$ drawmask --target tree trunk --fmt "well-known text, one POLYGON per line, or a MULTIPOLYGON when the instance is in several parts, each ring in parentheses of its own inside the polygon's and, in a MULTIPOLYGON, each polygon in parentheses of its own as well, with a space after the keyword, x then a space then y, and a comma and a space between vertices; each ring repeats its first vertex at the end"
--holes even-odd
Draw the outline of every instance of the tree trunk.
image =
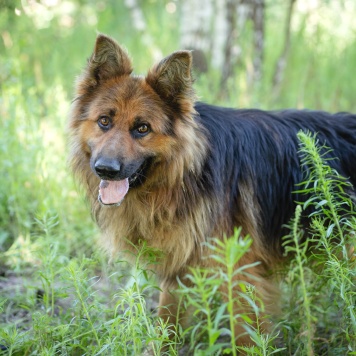
POLYGON ((254 26, 254 43, 253 66, 253 71, 252 82, 254 83, 259 81, 262 79, 263 71, 264 46, 265 26, 265 0, 250 0, 252 8, 252 18, 254 26))
POLYGON ((285 26, 285 34, 284 45, 282 51, 276 64, 275 70, 273 78, 273 87, 275 95, 278 93, 281 83, 283 79, 284 72, 286 65, 290 44, 291 30, 291 26, 293 11, 296 0, 290 0, 289 5, 285 26))
POLYGON ((212 40, 211 47, 211 51, 212 55, 211 62, 212 67, 216 69, 222 70, 224 64, 225 58, 224 54, 226 37, 228 32, 227 15, 226 1, 224 0, 219 1, 215 0, 214 3, 214 7, 213 28, 210 35, 212 40))
POLYGON ((211 47, 211 27, 213 15, 213 0, 207 0, 203 3, 199 0, 181 0, 181 15, 180 19, 181 29, 181 37, 180 44, 181 48, 192 50, 193 58, 193 67, 199 72, 203 72, 207 71, 208 67, 206 56, 210 51, 211 47))
POLYGON ((143 12, 141 8, 138 0, 125 0, 124 3, 129 10, 131 14, 133 25, 137 32, 141 33, 141 38, 143 43, 148 49, 150 51, 153 58, 156 61, 162 58, 162 53, 160 49, 156 46, 154 41, 152 37, 147 29, 147 24, 143 12))
POLYGON ((221 79, 220 88, 220 96, 225 96, 228 90, 228 80, 231 76, 233 72, 233 65, 235 62, 233 56, 233 47, 235 42, 236 42, 238 30, 237 29, 237 8, 239 0, 226 0, 226 14, 227 32, 224 49, 224 62, 223 62, 221 79))

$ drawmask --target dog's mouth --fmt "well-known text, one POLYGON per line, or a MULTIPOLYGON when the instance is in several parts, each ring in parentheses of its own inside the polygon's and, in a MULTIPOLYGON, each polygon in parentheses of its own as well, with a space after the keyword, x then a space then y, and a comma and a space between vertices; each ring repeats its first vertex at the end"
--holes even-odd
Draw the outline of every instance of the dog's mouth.
POLYGON ((119 206, 123 200, 129 189, 129 179, 127 178, 125 179, 116 181, 104 180, 100 180, 99 190, 99 194, 98 199, 101 204, 107 206, 119 206))
POLYGON ((111 180, 101 179, 99 186, 99 191, 98 200, 102 205, 107 206, 118 206, 121 204, 129 190, 129 189, 137 187, 144 183, 146 176, 145 174, 152 159, 147 159, 143 164, 138 170, 129 177, 121 180, 111 180))

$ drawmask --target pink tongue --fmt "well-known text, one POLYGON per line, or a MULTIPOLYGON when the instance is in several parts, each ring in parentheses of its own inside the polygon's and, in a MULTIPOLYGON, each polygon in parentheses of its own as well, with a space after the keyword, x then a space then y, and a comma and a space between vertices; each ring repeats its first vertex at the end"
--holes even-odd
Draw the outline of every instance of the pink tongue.
POLYGON ((129 187, 129 183, 127 177, 126 179, 118 181, 101 180, 99 187, 99 197, 102 203, 106 205, 115 204, 120 204, 123 199, 128 191, 129 187))

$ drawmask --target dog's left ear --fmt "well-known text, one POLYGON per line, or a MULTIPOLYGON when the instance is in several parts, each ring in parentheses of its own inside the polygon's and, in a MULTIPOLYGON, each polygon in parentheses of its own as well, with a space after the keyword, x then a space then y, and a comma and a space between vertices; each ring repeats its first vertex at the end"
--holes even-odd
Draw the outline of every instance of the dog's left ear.
POLYGON ((195 93, 193 87, 193 82, 191 70, 192 70, 192 54, 188 51, 178 51, 165 58, 149 71, 146 77, 146 81, 158 94, 162 99, 168 103, 178 107, 183 111, 187 111, 192 112, 195 99, 195 93))
POLYGON ((124 49, 120 47, 118 43, 113 39, 103 34, 99 34, 96 40, 94 50, 89 60, 84 72, 78 81, 78 91, 85 91, 98 85, 108 79, 124 75, 130 75, 132 71, 131 61, 128 55, 124 49))

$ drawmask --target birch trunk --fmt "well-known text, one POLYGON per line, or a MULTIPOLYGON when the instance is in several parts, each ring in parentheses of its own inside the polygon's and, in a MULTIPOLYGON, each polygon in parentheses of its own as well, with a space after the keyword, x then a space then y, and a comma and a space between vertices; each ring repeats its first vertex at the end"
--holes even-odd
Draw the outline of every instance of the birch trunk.
POLYGON ((252 12, 252 18, 254 26, 254 43, 253 66, 253 75, 252 79, 253 83, 259 82, 262 78, 263 72, 264 45, 265 28, 265 4, 264 0, 251 0, 252 12))
POLYGON ((273 78, 273 86, 275 94, 279 91, 280 85, 283 79, 285 69, 290 46, 291 30, 291 25, 294 6, 296 0, 290 0, 286 19, 285 28, 284 33, 285 31, 284 45, 281 53, 276 64, 275 70, 273 78))
POLYGON ((238 32, 237 27, 237 12, 238 0, 226 0, 226 14, 227 34, 225 39, 224 52, 224 59, 222 67, 222 71, 220 87, 220 95, 223 96, 227 93, 228 89, 228 80, 231 76, 233 72, 233 66, 235 62, 236 64, 233 54, 233 48, 236 41, 238 32))
POLYGON ((181 41, 180 46, 184 49, 188 49, 192 50, 193 58, 193 64, 196 70, 202 72, 207 71, 208 67, 206 56, 211 51, 211 27, 213 15, 213 0, 206 0, 203 2, 200 0, 182 0, 181 3, 181 41))
POLYGON ((160 49, 156 45, 154 41, 147 28, 147 24, 142 10, 138 1, 136 0, 124 0, 124 4, 129 10, 131 14, 133 25, 137 32, 139 32, 143 43, 149 51, 150 51, 154 61, 157 61, 162 58, 163 55, 160 49))

